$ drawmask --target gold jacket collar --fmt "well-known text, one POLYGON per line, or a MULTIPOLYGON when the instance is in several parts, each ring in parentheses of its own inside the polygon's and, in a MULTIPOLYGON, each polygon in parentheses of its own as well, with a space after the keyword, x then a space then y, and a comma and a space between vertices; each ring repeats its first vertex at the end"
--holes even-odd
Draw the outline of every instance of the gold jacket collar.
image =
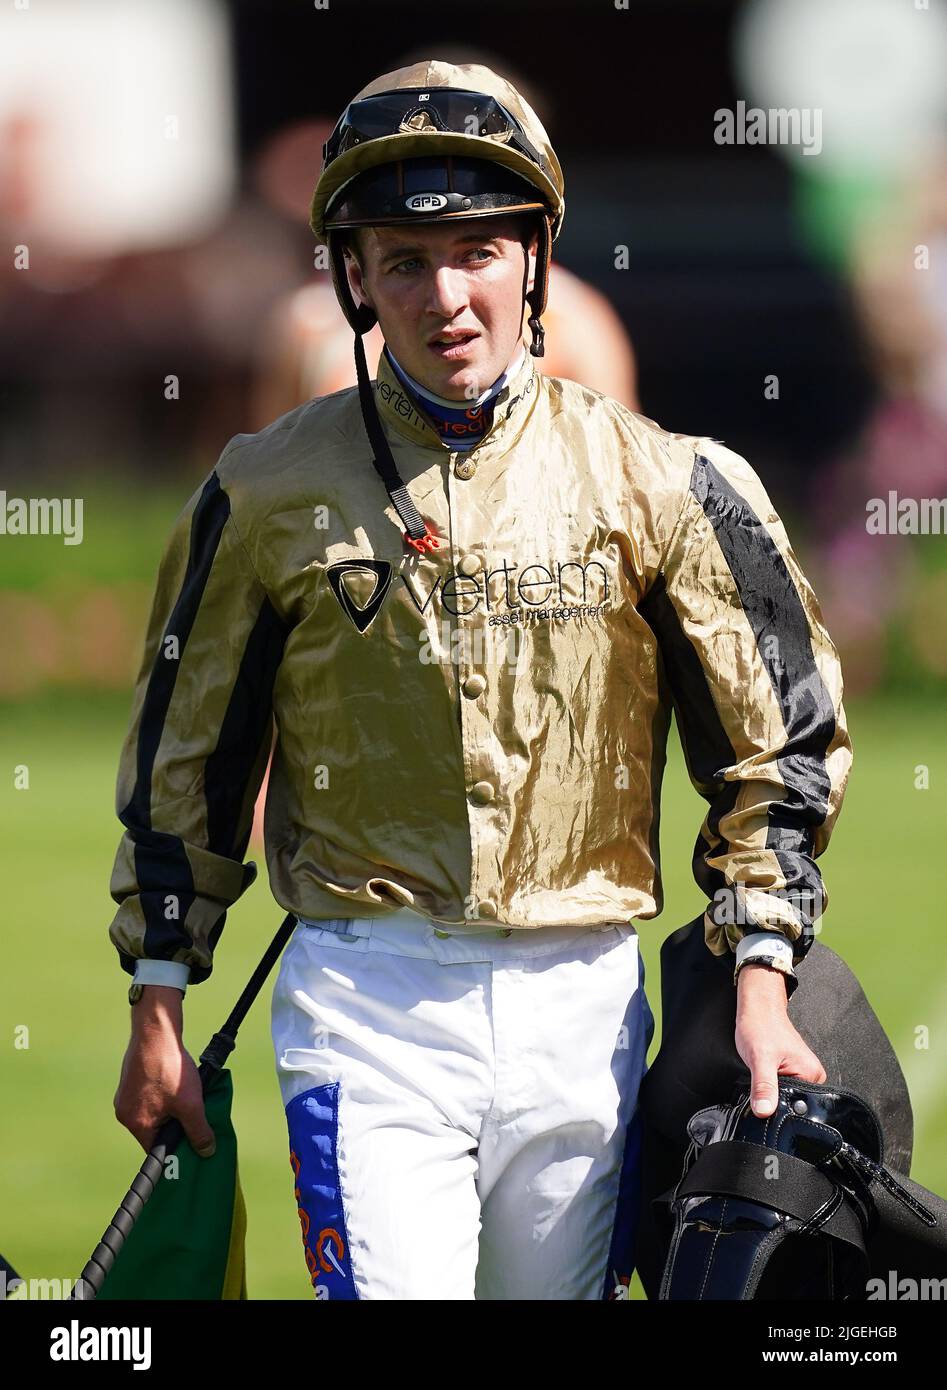
MULTIPOLYGON (((451 445, 443 439, 431 417, 417 407, 391 366, 386 353, 381 351, 374 386, 380 418, 388 436, 393 431, 421 446, 451 452, 451 445)), ((479 458, 508 447, 526 423, 537 399, 536 380, 537 374, 532 355, 526 347, 520 363, 494 399, 492 424, 475 446, 479 458)))

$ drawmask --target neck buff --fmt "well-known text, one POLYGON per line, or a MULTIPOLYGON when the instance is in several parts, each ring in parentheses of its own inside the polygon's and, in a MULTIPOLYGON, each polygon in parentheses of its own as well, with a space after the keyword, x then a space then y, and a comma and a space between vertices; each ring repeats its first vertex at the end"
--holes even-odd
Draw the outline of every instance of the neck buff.
POLYGON ((384 350, 393 369, 407 391, 435 424, 443 440, 456 450, 467 450, 475 446, 491 426, 494 402, 512 372, 517 369, 525 352, 522 346, 515 360, 497 379, 491 387, 474 400, 462 402, 452 401, 438 396, 412 378, 400 365, 386 345, 384 350))

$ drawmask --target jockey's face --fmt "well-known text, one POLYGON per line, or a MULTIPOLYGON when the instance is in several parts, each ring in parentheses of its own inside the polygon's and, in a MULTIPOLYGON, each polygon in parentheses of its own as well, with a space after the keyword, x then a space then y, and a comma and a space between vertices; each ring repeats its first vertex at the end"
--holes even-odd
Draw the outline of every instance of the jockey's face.
MULTIPOLYGON (((517 355, 523 332, 524 248, 515 216, 463 219, 450 223, 359 228, 357 258, 348 254, 346 261, 349 284, 356 301, 369 304, 375 311, 387 345, 403 369, 434 394, 453 400, 475 399, 495 381, 517 355)), ((529 271, 527 289, 533 288, 538 235, 534 230, 528 249, 529 271)))

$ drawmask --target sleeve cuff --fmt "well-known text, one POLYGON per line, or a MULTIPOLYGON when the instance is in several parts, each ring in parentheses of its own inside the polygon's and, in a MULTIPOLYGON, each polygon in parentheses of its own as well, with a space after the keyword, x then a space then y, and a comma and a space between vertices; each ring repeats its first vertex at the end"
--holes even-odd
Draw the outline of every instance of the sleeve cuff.
POLYGON ((145 985, 163 985, 177 987, 185 994, 190 975, 190 966, 184 963, 140 958, 135 962, 134 983, 145 985))
POLYGON ((735 987, 741 967, 757 959, 765 959, 768 964, 777 969, 786 976, 787 999, 791 997, 799 982, 793 963, 793 950, 792 943, 783 933, 775 931, 761 931, 748 934, 738 942, 736 947, 733 980, 735 987))
POLYGON ((744 961, 763 955, 772 956, 793 974, 793 949, 791 941, 782 933, 777 931, 757 931, 744 936, 737 944, 735 952, 735 963, 738 968, 744 961))

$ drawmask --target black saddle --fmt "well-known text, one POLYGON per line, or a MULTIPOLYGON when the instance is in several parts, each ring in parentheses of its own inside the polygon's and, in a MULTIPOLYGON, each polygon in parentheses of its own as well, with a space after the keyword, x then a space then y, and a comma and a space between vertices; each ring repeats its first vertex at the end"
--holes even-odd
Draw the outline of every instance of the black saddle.
POLYGON ((796 968, 800 983, 788 1004, 791 1022, 823 1063, 828 1081, 822 1085, 781 1076, 779 1105, 773 1116, 758 1120, 749 1108, 750 1073, 734 1047, 736 1008, 732 955, 714 957, 705 946, 702 916, 669 936, 662 947, 662 1045, 642 1084, 642 1206, 636 1266, 649 1299, 864 1299, 872 1295, 871 1279, 947 1277, 947 1201, 910 1180, 914 1122, 906 1083, 893 1048, 854 974, 835 952, 816 941, 796 968))

